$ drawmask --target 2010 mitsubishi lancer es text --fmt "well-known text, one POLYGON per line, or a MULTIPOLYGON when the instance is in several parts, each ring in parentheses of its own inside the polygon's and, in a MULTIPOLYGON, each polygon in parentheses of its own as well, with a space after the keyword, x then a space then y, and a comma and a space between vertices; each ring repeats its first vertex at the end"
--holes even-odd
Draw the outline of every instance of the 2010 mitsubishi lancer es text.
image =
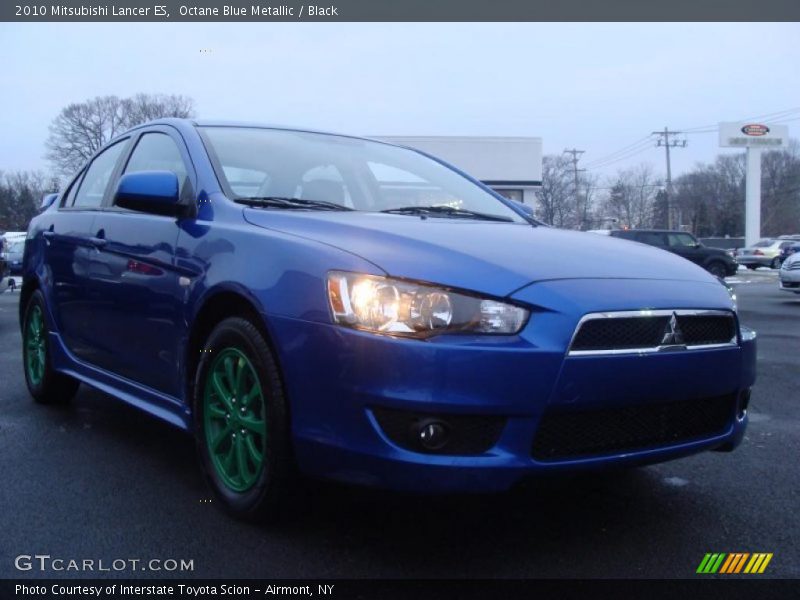
POLYGON ((621 240, 541 226, 525 210, 447 164, 412 149, 352 137, 270 127, 164 120, 137 127, 107 144, 31 224, 26 242, 20 311, 25 377, 32 396, 40 402, 66 402, 83 382, 194 433, 202 467, 218 499, 231 512, 244 518, 271 513, 295 473, 356 483, 425 492, 502 490, 536 473, 659 462, 710 449, 732 450, 743 438, 750 389, 755 379, 755 334, 740 325, 732 296, 720 281, 687 260, 658 249, 621 240))

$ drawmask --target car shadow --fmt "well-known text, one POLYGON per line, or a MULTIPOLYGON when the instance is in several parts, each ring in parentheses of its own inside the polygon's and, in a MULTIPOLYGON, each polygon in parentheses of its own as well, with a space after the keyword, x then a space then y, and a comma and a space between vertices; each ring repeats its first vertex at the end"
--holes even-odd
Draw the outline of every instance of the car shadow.
MULTIPOLYGON (((561 561, 545 570, 552 575, 569 576, 570 548, 611 545, 619 550, 627 539, 653 530, 679 536, 687 525, 685 513, 692 510, 691 494, 665 493, 659 473, 649 467, 532 479, 505 493, 481 495, 471 494, 419 495, 302 479, 280 516, 265 524, 237 524, 219 510, 188 515, 211 520, 208 526, 244 535, 251 550, 282 540, 303 540, 304 546, 325 548, 334 540, 337 548, 346 549, 349 561, 361 561, 369 572, 399 576, 514 576, 519 574, 520 562, 535 566, 540 561, 561 561), (453 552, 462 558, 454 563, 453 552), (517 554, 509 561, 508 552, 517 554)), ((91 428, 95 444, 117 460, 134 464, 137 478, 165 488, 161 510, 172 512, 185 500, 211 496, 200 472, 191 436, 100 392, 83 387, 71 409, 47 407, 52 420, 69 429, 91 428)))

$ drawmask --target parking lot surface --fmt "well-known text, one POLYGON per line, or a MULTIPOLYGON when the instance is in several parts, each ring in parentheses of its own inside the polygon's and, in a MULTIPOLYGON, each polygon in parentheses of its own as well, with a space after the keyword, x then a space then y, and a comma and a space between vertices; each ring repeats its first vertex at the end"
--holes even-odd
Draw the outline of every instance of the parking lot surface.
MULTIPOLYGON (((201 478, 190 437, 84 385, 67 408, 36 406, 29 397, 23 379, 17 309, 19 293, 0 293, 0 448, 2 475, 0 522, 0 577, 52 577, 112 576, 116 573, 17 571, 13 561, 19 554, 46 554, 68 560, 193 559, 194 571, 171 574, 180 577, 337 578, 584 577, 691 578, 706 552, 769 552, 775 554, 764 576, 800 578, 800 467, 800 297, 778 291, 775 272, 760 270, 731 277, 738 296, 742 322, 759 331, 758 381, 752 395, 749 431, 742 446, 733 453, 708 453, 636 470, 533 481, 508 493, 488 496, 412 496, 326 484, 307 484, 288 516, 270 527, 239 523, 217 511, 201 478)), ((123 571, 118 576, 165 577, 172 573, 123 571)))

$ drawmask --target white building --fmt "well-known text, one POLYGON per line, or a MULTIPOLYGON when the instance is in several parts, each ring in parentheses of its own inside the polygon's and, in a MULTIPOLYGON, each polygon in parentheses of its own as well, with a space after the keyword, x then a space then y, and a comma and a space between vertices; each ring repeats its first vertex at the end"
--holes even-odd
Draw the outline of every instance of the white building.
POLYGON ((452 136, 372 136, 378 139, 397 144, 412 147, 440 158, 450 163, 491 187, 508 198, 534 206, 534 192, 541 187, 542 171, 542 139, 537 137, 474 137, 452 136))

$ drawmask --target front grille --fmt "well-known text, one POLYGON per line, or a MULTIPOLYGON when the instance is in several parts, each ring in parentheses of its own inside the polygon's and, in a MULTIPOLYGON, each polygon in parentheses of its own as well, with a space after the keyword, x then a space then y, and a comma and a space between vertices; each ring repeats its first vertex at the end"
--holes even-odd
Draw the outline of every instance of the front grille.
POLYGON ((733 314, 720 311, 658 311, 638 312, 632 313, 600 313, 586 317, 581 323, 570 347, 570 352, 595 352, 629 350, 656 349, 663 345, 673 345, 682 343, 689 346, 697 346, 732 343, 736 335, 736 326, 733 314), (670 323, 675 316, 675 329, 670 323), (667 335, 674 331, 676 335, 671 338, 667 335))
POLYGON ((639 317, 598 319, 588 320, 583 323, 572 344, 571 349, 583 351, 590 350, 623 349, 649 348, 658 346, 663 338, 664 332, 669 320, 668 316, 660 317, 639 317))
POLYGON ((725 315, 717 316, 712 315, 704 316, 678 315, 677 323, 682 332, 684 340, 687 345, 705 345, 729 343, 735 336, 735 325, 733 317, 725 315))
POLYGON ((546 461, 616 453, 664 446, 711 437, 723 433, 729 426, 734 416, 736 400, 735 393, 722 396, 666 403, 644 404, 612 408, 579 411, 554 409, 547 412, 540 422, 532 448, 532 455, 536 460, 546 461))
POLYGON ((506 422, 506 417, 476 415, 434 414, 392 409, 381 407, 373 407, 372 411, 380 427, 387 437, 400 447, 417 452, 451 455, 482 455, 496 444, 506 422), (420 443, 417 430, 421 424, 430 421, 440 422, 446 427, 447 441, 439 448, 432 449, 423 447, 420 443))

